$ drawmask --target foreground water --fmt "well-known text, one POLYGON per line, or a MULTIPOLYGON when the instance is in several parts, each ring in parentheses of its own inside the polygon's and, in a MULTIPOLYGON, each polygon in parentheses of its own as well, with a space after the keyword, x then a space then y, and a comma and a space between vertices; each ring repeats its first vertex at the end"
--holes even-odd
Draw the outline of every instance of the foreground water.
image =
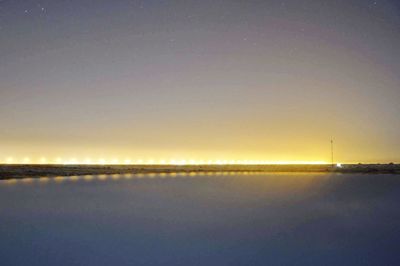
POLYGON ((400 258, 398 247, 400 240, 400 176, 390 175, 277 174, 248 174, 221 173, 217 174, 146 175, 132 176, 92 176, 0 182, 0 264, 4 266, 13 265, 397 265, 400 258))

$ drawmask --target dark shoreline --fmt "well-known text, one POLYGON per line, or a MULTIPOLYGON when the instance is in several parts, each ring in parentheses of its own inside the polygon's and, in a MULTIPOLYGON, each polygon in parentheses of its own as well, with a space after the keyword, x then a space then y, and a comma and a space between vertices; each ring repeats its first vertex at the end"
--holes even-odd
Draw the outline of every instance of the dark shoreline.
POLYGON ((95 175, 128 174, 166 173, 215 172, 281 172, 326 173, 332 172, 335 173, 377 173, 400 174, 400 164, 345 164, 339 167, 328 165, 323 165, 0 165, 0 180, 47 177, 68 176, 95 175))

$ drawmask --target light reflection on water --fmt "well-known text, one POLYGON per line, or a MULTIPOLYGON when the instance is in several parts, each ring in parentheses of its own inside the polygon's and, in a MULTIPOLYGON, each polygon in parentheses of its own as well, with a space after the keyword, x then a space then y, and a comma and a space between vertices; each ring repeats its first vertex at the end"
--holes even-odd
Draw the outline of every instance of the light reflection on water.
POLYGON ((177 173, 164 173, 72 176, 51 178, 45 177, 8 180, 0 182, 0 251, 1 265, 214 265, 366 265, 395 265, 398 259, 397 244, 400 240, 400 212, 398 206, 400 199, 400 176, 390 175, 346 175, 291 173, 270 174, 245 172, 181 172, 177 173))
MULTIPOLYGON (((125 179, 127 180, 131 179, 154 178, 180 177, 189 178, 198 176, 198 177, 207 175, 209 176, 214 175, 218 176, 223 175, 233 174, 234 172, 230 173, 208 172, 209 173, 201 172, 188 172, 190 173, 182 172, 174 173, 143 173, 133 174, 129 173, 125 174, 99 175, 70 176, 43 177, 35 178, 26 178, 16 179, 0 180, 0 185, 9 185, 21 183, 33 183, 38 182, 43 183, 47 183, 51 182, 56 183, 61 183, 65 181, 73 182, 78 181, 84 181, 88 182, 93 181, 100 181, 109 179, 114 180, 121 180, 125 179)), ((234 173, 239 175, 241 174, 245 175, 247 173, 234 173)))
MULTIPOLYGON (((120 180, 141 179, 154 179, 175 178, 177 177, 187 179, 195 177, 205 177, 222 178, 232 176, 246 176, 271 175, 261 172, 250 172, 246 171, 240 172, 229 171, 225 171, 219 172, 211 171, 209 172, 181 172, 159 173, 138 173, 114 174, 108 175, 104 174, 98 175, 70 176, 43 177, 35 178, 25 177, 27 178, 16 179, 0 180, 0 185, 34 184, 40 183, 47 184, 55 183, 60 184, 65 182, 69 182, 84 181, 86 182, 97 181, 111 180, 116 181, 120 180)), ((289 176, 295 175, 296 176, 310 176, 309 173, 274 173, 273 175, 278 176, 284 175, 289 176)), ((310 174, 315 175, 317 174, 310 174)))

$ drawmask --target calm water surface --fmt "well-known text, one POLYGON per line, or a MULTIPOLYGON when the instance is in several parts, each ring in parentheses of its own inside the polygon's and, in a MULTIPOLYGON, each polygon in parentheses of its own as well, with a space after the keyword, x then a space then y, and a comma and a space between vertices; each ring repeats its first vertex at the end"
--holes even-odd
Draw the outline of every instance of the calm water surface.
POLYGON ((0 182, 0 265, 219 265, 400 265, 400 176, 390 175, 273 174, 228 174, 125 176, 92 176, 4 182, 0 182))

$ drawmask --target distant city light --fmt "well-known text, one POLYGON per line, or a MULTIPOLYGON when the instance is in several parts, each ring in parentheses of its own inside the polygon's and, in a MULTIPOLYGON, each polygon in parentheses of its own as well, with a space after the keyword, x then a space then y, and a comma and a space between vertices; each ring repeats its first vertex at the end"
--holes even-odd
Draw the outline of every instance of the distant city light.
MULTIPOLYGON (((229 160, 225 159, 205 160, 204 159, 198 160, 192 158, 190 159, 151 159, 136 159, 134 160, 127 158, 121 160, 118 158, 107 159, 105 158, 93 159, 89 157, 81 158, 72 158, 64 160, 60 157, 56 157, 55 159, 49 159, 45 157, 36 158, 26 157, 19 158, 7 157, 2 162, 6 164, 63 164, 67 165, 71 164, 94 165, 142 165, 140 164, 154 165, 225 165, 248 164, 246 165, 269 164, 281 165, 290 164, 311 164, 315 165, 320 164, 329 164, 324 161, 278 161, 256 160, 235 160, 231 159, 229 160)), ((335 167, 343 167, 339 162, 335 167)))

